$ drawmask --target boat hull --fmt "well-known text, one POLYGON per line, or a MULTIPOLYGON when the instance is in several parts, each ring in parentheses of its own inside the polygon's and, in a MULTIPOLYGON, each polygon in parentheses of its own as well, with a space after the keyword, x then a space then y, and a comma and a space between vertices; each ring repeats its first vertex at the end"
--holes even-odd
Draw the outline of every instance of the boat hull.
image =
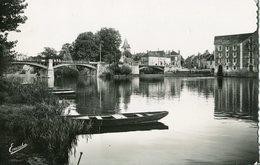
POLYGON ((132 125, 110 126, 95 127, 91 127, 90 129, 83 129, 81 133, 79 134, 97 134, 112 133, 125 132, 138 131, 142 131, 159 130, 167 130, 168 128, 169 127, 160 122, 155 122, 151 123, 144 123, 132 125))
POLYGON ((155 112, 150 112, 132 113, 128 113, 116 114, 123 117, 121 118, 114 118, 113 115, 102 116, 96 117, 98 116, 92 116, 80 115, 68 116, 71 117, 73 119, 78 120, 82 120, 88 123, 92 123, 92 126, 95 127, 113 126, 130 125, 134 125, 144 123, 151 123, 156 122, 169 114, 168 113, 167 111, 159 111, 155 112))

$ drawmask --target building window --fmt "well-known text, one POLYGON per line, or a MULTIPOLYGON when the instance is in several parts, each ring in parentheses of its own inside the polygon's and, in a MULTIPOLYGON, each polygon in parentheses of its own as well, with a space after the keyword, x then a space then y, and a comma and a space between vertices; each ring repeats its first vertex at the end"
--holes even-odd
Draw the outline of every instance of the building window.
POLYGON ((218 47, 218 51, 222 51, 222 46, 220 44, 218 47))
POLYGON ((233 60, 233 63, 236 63, 237 61, 237 59, 235 57, 233 60))
POLYGON ((219 58, 223 57, 222 56, 222 53, 218 53, 219 58))
POLYGON ((249 71, 251 71, 252 73, 253 69, 253 65, 249 65, 249 71))
POLYGON ((226 70, 230 69, 228 68, 230 67, 226 66, 226 70))
POLYGON ((237 56, 237 52, 233 52, 233 57, 236 57, 237 56))
POLYGON ((251 58, 249 58, 249 63, 252 64, 253 64, 253 59, 251 58))
POLYGON ((230 62, 229 59, 226 59, 226 63, 229 63, 230 62))
POLYGON ((237 51, 237 46, 235 44, 233 47, 234 52, 236 49, 237 51))
POLYGON ((249 51, 249 58, 252 58, 253 56, 253 55, 252 51, 249 51))
POLYGON ((226 46, 226 51, 229 51, 229 46, 226 46))
POLYGON ((226 56, 228 59, 229 56, 229 52, 226 52, 226 56))
POLYGON ((235 71, 237 68, 235 65, 234 67, 233 67, 235 71))

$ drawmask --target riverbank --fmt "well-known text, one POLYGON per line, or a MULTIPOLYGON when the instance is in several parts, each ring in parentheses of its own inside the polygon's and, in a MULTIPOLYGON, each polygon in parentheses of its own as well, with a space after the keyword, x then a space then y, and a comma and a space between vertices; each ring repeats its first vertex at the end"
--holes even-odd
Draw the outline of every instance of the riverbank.
POLYGON ((82 129, 85 123, 61 117, 60 115, 63 110, 69 104, 65 101, 61 101, 55 96, 49 92, 47 84, 41 83, 36 83, 28 85, 23 85, 13 82, 6 82, 5 88, 5 97, 0 106, 0 130, 1 134, 0 139, 1 139, 0 148, 0 164, 12 164, 14 160, 23 164, 32 164, 35 157, 39 160, 38 164, 43 164, 47 162, 46 164, 66 164, 68 161, 68 154, 76 144, 76 136, 82 129), (9 149, 12 142, 14 147, 18 147, 22 144, 27 144, 28 146, 24 149, 14 154, 10 155, 9 149))
POLYGON ((185 74, 181 73, 167 73, 163 74, 148 74, 132 75, 114 75, 113 78, 118 79, 127 79, 135 77, 145 78, 149 78, 151 77, 155 78, 170 77, 214 77, 214 75, 212 74, 196 73, 183 73, 185 74))

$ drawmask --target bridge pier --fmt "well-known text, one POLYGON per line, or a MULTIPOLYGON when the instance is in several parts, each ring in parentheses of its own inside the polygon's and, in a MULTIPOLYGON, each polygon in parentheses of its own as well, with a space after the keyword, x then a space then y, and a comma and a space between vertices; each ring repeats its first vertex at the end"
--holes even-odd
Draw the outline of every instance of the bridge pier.
POLYGON ((133 76, 134 75, 139 75, 140 74, 139 65, 138 63, 137 65, 132 65, 131 67, 133 76))
POLYGON ((53 63, 53 59, 49 59, 48 62, 47 77, 48 75, 48 86, 49 88, 53 88, 54 86, 54 72, 53 63))
POLYGON ((97 65, 97 69, 96 76, 98 77, 103 74, 103 73, 107 71, 107 68, 105 63, 103 62, 98 62, 97 65))

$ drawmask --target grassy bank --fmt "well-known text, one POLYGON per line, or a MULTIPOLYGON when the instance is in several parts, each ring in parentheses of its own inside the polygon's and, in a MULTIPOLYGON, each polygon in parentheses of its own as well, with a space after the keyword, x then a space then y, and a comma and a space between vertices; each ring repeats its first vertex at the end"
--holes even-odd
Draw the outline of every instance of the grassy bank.
POLYGON ((20 158, 23 163, 28 161, 32 155, 40 155, 44 157, 47 164, 66 164, 68 161, 68 155, 71 150, 77 143, 76 134, 84 127, 85 123, 72 120, 62 117, 60 115, 63 109, 68 105, 65 101, 61 102, 53 95, 49 93, 47 85, 44 83, 37 83, 30 85, 21 85, 18 83, 2 82, 5 89, 4 98, 0 107, 0 128, 1 136, 5 141, 0 147, 0 164, 9 164, 16 158, 17 154, 9 155, 8 148, 12 142, 17 146, 23 143, 28 144, 27 150, 29 152, 20 158), (3 138, 8 137, 10 138, 3 138))

